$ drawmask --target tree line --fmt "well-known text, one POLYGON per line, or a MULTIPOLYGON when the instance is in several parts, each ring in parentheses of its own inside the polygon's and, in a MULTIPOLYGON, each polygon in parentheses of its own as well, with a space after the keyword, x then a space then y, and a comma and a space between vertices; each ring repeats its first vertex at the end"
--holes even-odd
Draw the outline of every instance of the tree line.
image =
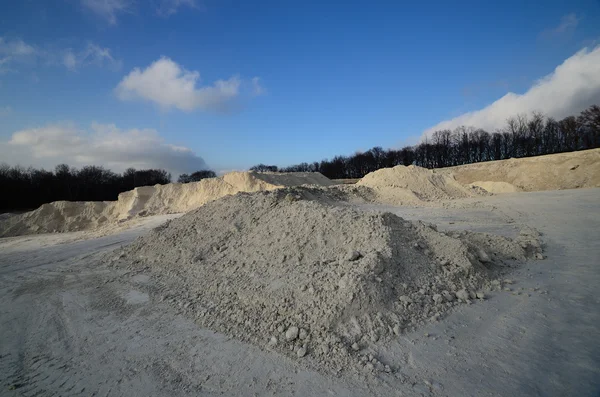
POLYGON ((203 179, 216 177, 216 173, 214 171, 210 170, 201 170, 190 174, 181 174, 178 179, 177 183, 184 183, 197 182, 203 179))
MULTIPOLYGON (((43 169, 12 167, 2 163, 0 167, 0 185, 4 194, 0 195, 0 211, 32 209, 49 202, 62 200, 73 201, 111 201, 117 199, 119 193, 134 189, 136 187, 171 183, 171 176, 166 170, 160 169, 137 170, 131 167, 121 174, 116 173, 99 166, 85 166, 80 169, 72 168, 65 164, 57 165, 53 171, 47 171, 43 169)), ((201 174, 192 174, 196 179, 203 175, 214 175, 212 171, 208 174, 204 171, 200 171, 201 174)))
POLYGON ((116 200, 119 193, 141 186, 170 183, 172 177, 167 171, 160 169, 137 170, 131 167, 121 174, 115 173, 100 166, 85 166, 80 169, 72 168, 65 164, 57 165, 53 171, 31 168, 11 167, 3 163, 0 167, 0 184, 4 193, 0 197, 0 210, 32 209, 48 202, 64 200, 71 201, 99 201, 116 200))
POLYGON ((331 179, 360 178, 377 169, 399 165, 415 165, 432 169, 481 162, 534 156, 596 148, 600 147, 600 106, 593 105, 576 116, 569 116, 559 121, 536 112, 530 115, 519 115, 509 118, 503 128, 490 132, 478 128, 461 126, 453 130, 438 130, 418 145, 386 150, 378 147, 349 156, 338 156, 318 162, 299 164, 281 168, 274 165, 259 164, 250 168, 255 171, 286 172, 319 172, 331 179))
MULTIPOLYGON (((438 168, 479 162, 600 148, 600 106, 593 105, 576 116, 570 116, 558 121, 536 112, 530 115, 518 115, 508 119, 504 127, 491 133, 474 127, 459 127, 453 130, 438 130, 420 144, 399 149, 384 150, 380 147, 375 147, 367 151, 349 156, 336 156, 332 159, 319 162, 303 163, 282 168, 272 165, 259 164, 250 169, 257 171, 284 172, 319 172, 332 179, 361 178, 368 173, 381 168, 412 164, 428 168, 438 168)), ((171 175, 163 169, 138 170, 130 168, 121 174, 115 173, 102 167, 92 165, 77 169, 64 164, 59 165, 52 171, 31 168, 13 167, 3 164, 0 168, 0 185, 4 194, 0 195, 0 211, 37 208, 44 203, 61 200, 76 201, 99 201, 116 200, 119 193, 141 186, 171 183, 171 175)), ((204 170, 180 175, 177 182, 186 183, 217 176, 213 171, 204 170)))

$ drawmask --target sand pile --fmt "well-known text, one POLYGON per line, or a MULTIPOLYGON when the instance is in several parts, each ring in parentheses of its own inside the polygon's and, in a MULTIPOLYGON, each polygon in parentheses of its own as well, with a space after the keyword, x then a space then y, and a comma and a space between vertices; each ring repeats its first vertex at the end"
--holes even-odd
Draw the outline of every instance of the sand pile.
POLYGON ((370 173, 358 181, 356 185, 369 187, 374 191, 379 202, 395 205, 416 205, 426 201, 435 201, 471 197, 478 192, 460 184, 450 175, 446 173, 441 173, 412 165, 407 167, 400 165, 395 167, 381 169, 370 173))
POLYGON ((330 186, 333 182, 319 173, 278 173, 232 172, 218 178, 211 178, 196 182, 184 184, 178 183, 141 187, 120 194, 115 202, 69 202, 63 201, 46 204, 33 211, 11 217, 0 221, 0 237, 5 237, 36 233, 65 232, 96 228, 127 220, 137 216, 142 216, 186 212, 219 198, 240 192, 250 192, 279 189, 285 187, 303 185, 330 186))
POLYGON ((453 175, 459 183, 470 184, 477 181, 492 182, 504 182, 510 184, 523 191, 536 191, 596 187, 600 187, 600 149, 593 149, 584 151, 547 155, 528 158, 514 159, 479 163, 447 168, 439 171, 439 172, 453 175))
POLYGON ((211 178, 200 181, 184 184, 175 183, 171 184, 137 188, 131 191, 121 193, 115 205, 119 207, 116 212, 120 219, 127 219, 136 216, 154 215, 159 214, 184 212, 198 207, 208 202, 230 194, 234 194, 240 190, 226 182, 221 178, 211 178))
POLYGON ((477 181, 469 184, 469 186, 481 188, 490 193, 495 194, 513 193, 521 191, 519 188, 509 183, 505 182, 481 181, 477 181))
POLYGON ((43 205, 36 210, 12 216, 6 219, 0 220, 0 237, 5 237, 37 233, 60 232, 73 231, 96 228, 102 225, 108 221, 114 219, 112 205, 108 202, 79 202, 59 201, 43 205))
POLYGON ((233 172, 226 174, 222 177, 224 181, 234 186, 238 187, 240 191, 248 191, 271 190, 267 188, 261 188, 261 186, 265 187, 269 186, 286 187, 305 185, 330 186, 334 184, 330 179, 317 172, 276 173, 268 172, 233 172))
POLYGON ((455 305, 482 298, 492 279, 502 272, 509 260, 522 260, 541 251, 536 233, 526 232, 516 241, 486 234, 458 233, 450 235, 437 232, 434 226, 406 221, 390 213, 367 213, 349 206, 336 205, 326 189, 291 188, 269 192, 243 193, 209 203, 154 230, 108 258, 114 267, 150 273, 160 288, 149 291, 154 300, 168 302, 204 326, 254 344, 297 357, 309 356, 315 364, 334 370, 352 367, 370 370, 394 371, 373 357, 369 357, 371 347, 428 321, 435 321, 455 305))
POLYGON ((205 179, 201 181, 184 184, 175 183, 171 184, 137 188, 131 191, 120 194, 116 204, 116 212, 121 220, 138 215, 151 215, 186 212, 219 198, 240 192, 252 192, 279 189, 284 187, 304 185, 328 186, 332 184, 330 180, 319 173, 260 173, 252 172, 233 172, 226 174, 221 177, 205 179))

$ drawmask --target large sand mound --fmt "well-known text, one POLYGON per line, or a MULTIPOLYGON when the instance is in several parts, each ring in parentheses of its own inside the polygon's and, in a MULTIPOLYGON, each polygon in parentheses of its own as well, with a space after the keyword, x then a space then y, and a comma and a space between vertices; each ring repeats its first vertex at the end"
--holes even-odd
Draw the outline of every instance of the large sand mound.
POLYGON ((368 347, 429 321, 435 321, 454 305, 484 297, 482 289, 491 287, 490 280, 501 272, 506 262, 515 259, 522 260, 541 251, 536 236, 528 232, 522 234, 518 241, 486 234, 456 233, 450 235, 438 232, 434 226, 406 221, 390 213, 367 213, 328 199, 329 190, 293 188, 268 192, 242 193, 209 203, 147 234, 119 252, 110 254, 113 266, 151 273, 161 288, 153 291, 153 299, 169 302, 204 326, 253 343, 262 348, 274 349, 294 357, 312 356, 315 362, 330 369, 345 369, 350 365, 358 368, 390 370, 377 360, 368 357, 368 347))
POLYGON ((474 196, 477 192, 460 184, 450 175, 411 165, 407 167, 401 165, 391 168, 385 168, 369 173, 357 182, 357 186, 365 186, 374 190, 378 201, 389 204, 398 205, 413 205, 428 201, 435 201, 469 197, 474 196))
POLYGON ((63 201, 46 204, 35 210, 0 221, 0 237, 4 237, 35 233, 64 232, 96 228, 108 225, 115 222, 127 220, 137 216, 187 212, 216 199, 240 192, 250 192, 279 189, 285 187, 307 184, 321 186, 330 186, 333 182, 319 173, 278 173, 232 172, 218 178, 211 178, 196 182, 184 184, 175 183, 171 184, 140 187, 120 194, 115 202, 69 202, 63 201))
POLYGON ((451 174, 462 184, 470 184, 477 181, 496 182, 503 182, 511 184, 524 191, 536 191, 596 187, 600 187, 600 149, 589 150, 540 156, 528 158, 512 159, 498 161, 478 163, 447 168, 439 171, 444 173, 451 174))

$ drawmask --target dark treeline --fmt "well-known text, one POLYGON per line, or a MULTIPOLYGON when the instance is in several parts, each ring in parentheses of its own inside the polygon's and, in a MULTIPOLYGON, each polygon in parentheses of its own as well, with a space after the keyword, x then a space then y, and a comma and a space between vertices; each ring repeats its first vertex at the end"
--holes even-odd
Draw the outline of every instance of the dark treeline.
POLYGON ((72 168, 65 164, 58 165, 53 172, 41 169, 14 167, 4 164, 0 166, 0 184, 3 193, 0 197, 0 211, 36 208, 45 203, 62 200, 75 201, 95 201, 116 200, 119 193, 141 186, 170 183, 171 175, 161 169, 136 170, 132 168, 128 169, 122 174, 118 174, 99 166, 86 166, 80 169, 72 168))
MULTIPOLYGON (((350 156, 337 156, 332 159, 280 168, 276 166, 260 164, 251 168, 256 171, 287 172, 319 172, 332 179, 359 178, 380 168, 414 164, 425 168, 438 168, 486 161, 525 157, 589 149, 600 147, 600 106, 594 105, 584 111, 578 116, 570 116, 558 121, 536 113, 529 116, 521 115, 508 119, 504 128, 491 133, 487 131, 470 127, 459 127, 454 130, 443 130, 434 132, 429 139, 416 146, 386 150, 378 147, 350 156)), ((116 200, 119 193, 141 186, 171 183, 171 175, 160 169, 138 170, 131 168, 121 174, 96 166, 87 166, 77 170, 64 164, 56 167, 54 171, 0 165, 0 185, 4 194, 0 195, 0 210, 31 209, 44 203, 61 200, 78 201, 93 201, 116 200)), ((185 183, 216 176, 213 171, 200 171, 181 175, 178 181, 185 183)))
POLYGON ((533 156, 589 149, 600 147, 600 107, 595 105, 583 111, 578 117, 570 116, 558 121, 536 112, 529 116, 521 115, 508 119, 504 128, 491 133, 487 131, 470 127, 459 127, 453 130, 443 130, 434 132, 431 137, 418 145, 397 150, 385 150, 380 147, 375 147, 363 153, 357 153, 351 156, 336 156, 332 159, 311 163, 303 163, 283 168, 261 164, 250 168, 257 171, 286 172, 319 172, 331 179, 354 178, 361 178, 368 173, 381 168, 412 164, 427 168, 438 168, 480 162, 533 156))
POLYGON ((214 171, 210 170, 200 170, 202 171, 197 171, 191 174, 181 174, 178 179, 177 183, 184 183, 197 182, 203 179, 216 177, 216 173, 214 171))

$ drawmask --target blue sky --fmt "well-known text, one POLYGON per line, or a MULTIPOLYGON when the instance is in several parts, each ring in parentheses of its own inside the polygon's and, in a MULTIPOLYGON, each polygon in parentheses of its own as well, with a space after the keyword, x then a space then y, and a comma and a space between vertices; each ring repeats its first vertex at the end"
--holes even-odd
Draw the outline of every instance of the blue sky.
POLYGON ((78 166, 91 161, 119 171, 128 166, 165 166, 176 174, 206 165, 218 171, 246 168, 260 162, 283 166, 304 161, 315 161, 376 146, 388 148, 412 144, 433 128, 470 124, 493 130, 510 114, 540 110, 554 117, 563 117, 600 100, 600 22, 600 4, 596 1, 507 1, 490 4, 486 2, 345 2, 196 0, 34 0, 1 4, 0 10, 0 162, 50 167, 62 162, 78 166))

